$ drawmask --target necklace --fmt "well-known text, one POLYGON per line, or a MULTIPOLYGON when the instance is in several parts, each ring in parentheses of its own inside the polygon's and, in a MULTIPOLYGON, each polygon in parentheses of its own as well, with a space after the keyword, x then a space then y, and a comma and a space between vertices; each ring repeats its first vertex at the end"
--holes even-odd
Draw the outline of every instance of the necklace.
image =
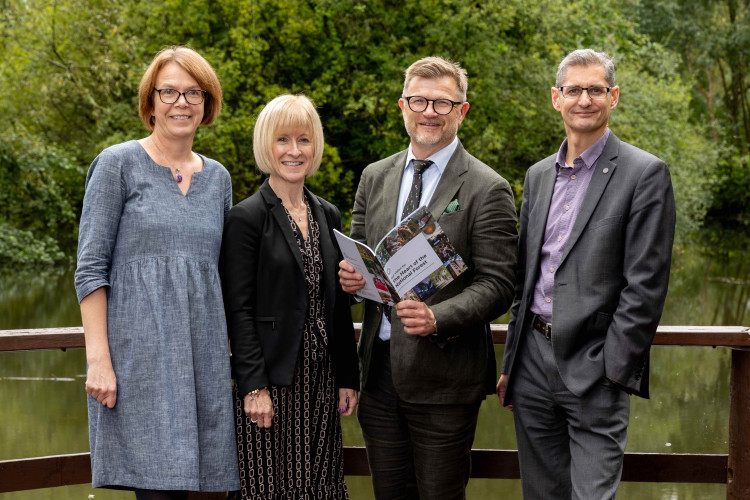
POLYGON ((182 183, 183 177, 180 172, 181 169, 178 167, 174 167, 170 164, 169 160, 162 150, 161 150, 151 135, 150 138, 152 143, 160 153, 170 169, 174 169, 176 171, 175 178, 177 183, 182 183))
MULTIPOLYGON (((304 199, 303 199, 300 210, 302 210, 301 214, 296 210, 292 210, 291 202, 289 208, 287 208, 287 212, 294 218, 299 222, 301 222, 307 213, 307 209, 306 204, 304 199)), ((282 203, 282 205, 287 206, 282 203)))

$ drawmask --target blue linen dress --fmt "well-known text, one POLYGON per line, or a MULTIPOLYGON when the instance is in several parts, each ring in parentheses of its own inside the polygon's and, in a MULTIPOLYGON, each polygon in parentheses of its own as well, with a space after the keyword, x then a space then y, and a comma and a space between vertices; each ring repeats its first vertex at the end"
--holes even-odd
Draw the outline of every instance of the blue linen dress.
POLYGON ((169 168, 156 164, 136 140, 105 149, 92 163, 88 172, 79 234, 78 263, 74 281, 79 301, 101 286, 107 287, 108 340, 117 383, 117 405, 111 410, 88 395, 89 429, 93 487, 103 487, 206 491, 226 491, 240 488, 232 407, 232 391, 227 334, 218 265, 224 219, 231 206, 231 183, 229 173, 219 162, 203 157, 203 171, 195 172, 187 195, 182 194, 169 168))

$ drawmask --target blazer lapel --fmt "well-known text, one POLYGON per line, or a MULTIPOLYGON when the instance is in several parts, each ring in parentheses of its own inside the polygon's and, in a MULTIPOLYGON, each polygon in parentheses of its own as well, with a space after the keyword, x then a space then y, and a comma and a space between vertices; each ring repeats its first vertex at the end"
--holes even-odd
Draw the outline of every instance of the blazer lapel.
POLYGON ((433 216, 438 222, 448 205, 455 197, 463 183, 461 176, 468 171, 467 155, 460 141, 458 145, 441 176, 428 207, 433 216))
POLYGON ((612 161, 618 156, 619 144, 619 140, 612 132, 594 169, 593 175, 565 247, 561 260, 560 265, 563 263, 588 223, 608 183, 612 176, 617 165, 612 161))
POLYGON ((267 178, 260 189, 261 194, 269 207, 270 211, 286 241, 293 256, 299 267, 300 272, 304 277, 304 267, 301 254, 295 237, 288 219, 288 217, 280 200, 270 186, 267 178))
POLYGON ((392 163, 384 173, 382 181, 382 206, 385 209, 374 215, 373 224, 375 230, 370 233, 367 238, 369 246, 373 248, 396 224, 396 214, 401 181, 405 167, 406 149, 393 157, 392 163))
POLYGON ((324 208, 316 196, 305 187, 304 190, 311 207, 312 214, 319 227, 320 235, 319 241, 321 250, 321 257, 323 264, 322 272, 323 276, 323 288, 326 304, 333 304, 335 299, 335 286, 336 272, 338 261, 338 253, 334 245, 331 227, 324 208))
POLYGON ((526 264, 526 268, 534 271, 527 274, 527 284, 526 288, 532 291, 537 278, 537 272, 539 265, 540 252, 544 242, 544 237, 546 230, 546 224, 557 175, 554 156, 549 163, 540 174, 541 177, 537 196, 539 202, 531 204, 531 210, 528 216, 528 238, 527 248, 534 250, 530 261, 526 264), (529 288, 529 280, 531 280, 531 284, 529 288))

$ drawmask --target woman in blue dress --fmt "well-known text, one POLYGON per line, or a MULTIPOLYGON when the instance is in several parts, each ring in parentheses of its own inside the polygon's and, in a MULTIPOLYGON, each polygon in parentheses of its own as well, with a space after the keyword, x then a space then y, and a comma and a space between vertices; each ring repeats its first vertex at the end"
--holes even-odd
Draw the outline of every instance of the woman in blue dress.
POLYGON ((231 207, 231 184, 228 172, 220 163, 191 151, 196 128, 213 123, 220 111, 222 95, 220 83, 209 63, 195 51, 179 46, 166 48, 157 54, 142 78, 139 89, 139 114, 152 135, 106 148, 92 163, 88 172, 79 234, 78 263, 75 278, 86 342, 89 430, 93 486, 135 490, 137 499, 186 499, 189 491, 228 491, 240 487, 233 427, 231 380, 226 328, 218 266, 224 220, 231 207))

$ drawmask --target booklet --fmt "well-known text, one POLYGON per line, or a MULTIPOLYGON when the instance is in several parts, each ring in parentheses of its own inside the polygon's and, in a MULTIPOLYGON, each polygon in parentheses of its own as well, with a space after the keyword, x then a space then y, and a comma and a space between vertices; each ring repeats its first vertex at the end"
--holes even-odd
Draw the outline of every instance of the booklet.
POLYGON ((334 229, 335 235, 344 258, 365 278, 366 284, 356 295, 360 297, 392 305, 399 301, 407 299, 423 301, 451 282, 468 268, 426 206, 422 206, 409 215, 384 236, 374 250, 334 229))

